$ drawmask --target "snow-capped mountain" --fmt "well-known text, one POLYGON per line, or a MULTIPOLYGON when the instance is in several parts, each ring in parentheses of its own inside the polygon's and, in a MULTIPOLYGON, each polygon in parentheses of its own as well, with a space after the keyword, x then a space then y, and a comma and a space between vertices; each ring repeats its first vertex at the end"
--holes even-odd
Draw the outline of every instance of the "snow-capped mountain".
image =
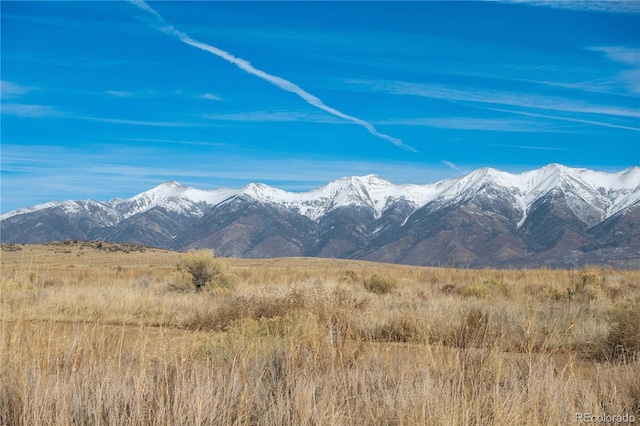
POLYGON ((256 257, 297 256, 345 257, 428 265, 448 263, 463 266, 549 265, 570 266, 590 262, 627 266, 640 264, 640 168, 633 167, 618 173, 606 173, 551 164, 543 168, 519 174, 512 174, 488 168, 479 169, 465 176, 425 185, 393 184, 376 175, 342 178, 309 192, 290 192, 254 182, 239 189, 200 190, 169 181, 128 199, 53 202, 17 210, 0 216, 3 242, 37 243, 65 239, 97 239, 144 244, 182 250, 197 247, 214 247, 220 255, 256 257))

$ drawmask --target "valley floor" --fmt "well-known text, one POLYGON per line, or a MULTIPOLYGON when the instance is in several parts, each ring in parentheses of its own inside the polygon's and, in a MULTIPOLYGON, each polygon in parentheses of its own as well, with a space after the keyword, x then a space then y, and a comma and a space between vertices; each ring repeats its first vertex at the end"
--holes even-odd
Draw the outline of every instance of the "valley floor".
POLYGON ((173 425, 216 424, 302 425, 425 424, 461 425, 476 424, 578 424, 599 415, 610 423, 640 422, 640 271, 586 268, 582 270, 471 270, 415 267, 343 260, 302 258, 251 260, 214 258, 220 277, 197 293, 177 264, 187 255, 163 250, 106 243, 71 242, 42 245, 2 245, 0 279, 0 424, 14 425, 173 425))

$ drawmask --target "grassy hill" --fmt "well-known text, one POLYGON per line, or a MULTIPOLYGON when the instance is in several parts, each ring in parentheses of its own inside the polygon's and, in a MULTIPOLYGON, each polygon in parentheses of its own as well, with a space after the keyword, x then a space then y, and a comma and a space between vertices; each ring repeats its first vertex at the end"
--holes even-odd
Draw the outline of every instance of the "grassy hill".
POLYGON ((415 267, 358 261, 309 258, 265 259, 213 259, 225 285, 210 284, 198 293, 177 266, 186 254, 132 245, 92 242, 67 242, 42 245, 2 245, 0 280, 1 335, 0 346, 0 424, 337 424, 569 424, 580 414, 640 416, 640 272, 604 269, 564 270, 481 270, 415 267))

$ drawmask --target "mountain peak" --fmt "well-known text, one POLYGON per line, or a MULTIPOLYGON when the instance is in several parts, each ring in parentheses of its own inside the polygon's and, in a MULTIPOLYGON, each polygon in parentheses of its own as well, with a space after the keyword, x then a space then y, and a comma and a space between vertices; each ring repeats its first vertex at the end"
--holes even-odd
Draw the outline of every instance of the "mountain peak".
POLYGON ((174 180, 167 180, 159 185, 158 187, 169 188, 175 188, 182 187, 184 186, 174 180))
MULTIPOLYGON (((425 185, 394 184, 375 174, 339 178, 319 188, 305 192, 289 192, 261 183, 250 183, 239 189, 227 188, 212 190, 202 190, 182 185, 174 180, 168 180, 153 188, 128 199, 113 199, 106 204, 117 206, 118 211, 129 210, 126 215, 137 214, 155 207, 183 211, 200 211, 207 206, 215 206, 240 195, 245 195, 257 200, 293 209, 315 221, 330 211, 347 206, 363 207, 372 209, 376 217, 380 217, 386 209, 400 200, 407 203, 414 211, 430 203, 453 205, 466 202, 488 191, 493 194, 499 193, 501 188, 512 197, 522 215, 522 222, 526 218, 528 209, 536 200, 555 189, 572 193, 591 204, 596 204, 603 215, 607 217, 619 210, 640 200, 640 168, 632 167, 617 173, 598 172, 586 169, 573 169, 554 162, 539 169, 516 174, 509 173, 491 168, 480 168, 462 177, 425 185), (135 204, 135 208, 130 208, 131 203, 135 204)), ((11 212, 2 218, 45 209, 48 205, 11 212)))
POLYGON ((351 178, 355 180, 366 184, 387 184, 391 183, 384 179, 380 176, 376 174, 368 174, 370 175, 359 176, 355 176, 351 178))
POLYGON ((637 265, 637 208, 640 204, 640 168, 634 167, 613 174, 551 164, 540 169, 514 174, 489 168, 479 169, 465 176, 424 185, 390 183, 377 175, 343 177, 308 192, 289 192, 259 183, 251 183, 241 188, 195 189, 170 180, 126 200, 117 198, 102 203, 91 200, 56 202, 15 211, 1 216, 3 242, 36 243, 65 239, 97 239, 138 243, 181 250, 197 247, 213 247, 221 254, 251 257, 302 256, 350 257, 401 263, 436 264, 452 261, 450 246, 465 248, 458 261, 464 266, 511 265, 569 265, 606 259, 617 265, 637 265), (238 215, 247 205, 258 214, 238 215))
POLYGON ((263 183, 249 183, 237 191, 237 195, 245 195, 259 201, 273 203, 281 203, 285 202, 290 194, 280 189, 272 187, 263 183))
POLYGON ((557 163, 550 163, 542 168, 542 170, 565 171, 568 170, 570 170, 570 168, 561 164, 557 163))
POLYGON ((134 200, 139 200, 144 199, 151 200, 155 202, 171 197, 179 197, 181 193, 188 188, 181 185, 177 182, 173 180, 168 180, 153 188, 147 191, 141 193, 135 196, 130 198, 129 201, 134 200))
POLYGON ((363 176, 346 176, 336 179, 329 184, 339 184, 343 185, 356 184, 366 184, 375 181, 378 176, 376 175, 367 175, 363 176))

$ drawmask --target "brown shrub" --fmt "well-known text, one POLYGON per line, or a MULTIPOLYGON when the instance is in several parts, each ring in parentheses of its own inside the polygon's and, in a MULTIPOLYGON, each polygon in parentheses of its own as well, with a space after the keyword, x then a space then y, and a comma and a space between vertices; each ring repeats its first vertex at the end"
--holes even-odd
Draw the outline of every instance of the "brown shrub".
POLYGON ((376 274, 374 274, 371 278, 365 279, 363 282, 364 288, 368 291, 377 294, 386 294, 392 291, 397 285, 396 281, 389 278, 385 278, 376 274))
POLYGON ((218 275, 222 273, 223 266, 221 262, 215 260, 213 250, 192 250, 180 256, 177 270, 186 272, 190 276, 192 283, 198 292, 209 282, 213 281, 218 275))
POLYGON ((609 359, 622 362, 632 362, 637 359, 640 354, 640 299, 637 299, 632 302, 618 304, 610 311, 609 320, 609 329, 608 334, 604 342, 604 352, 609 359))

